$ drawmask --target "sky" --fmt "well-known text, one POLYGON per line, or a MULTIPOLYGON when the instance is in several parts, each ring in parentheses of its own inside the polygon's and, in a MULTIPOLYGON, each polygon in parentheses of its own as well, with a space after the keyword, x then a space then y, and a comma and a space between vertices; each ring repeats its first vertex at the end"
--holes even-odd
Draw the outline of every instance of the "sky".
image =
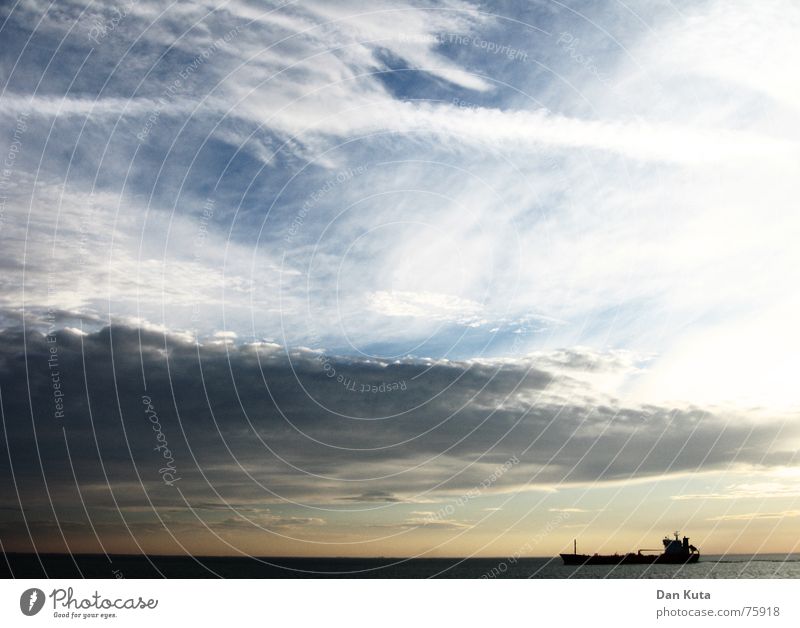
POLYGON ((0 540, 3 550, 280 556, 546 556, 570 549, 575 538, 586 551, 628 551, 681 529, 705 553, 795 552, 800 524, 796 355, 800 352, 796 188, 800 167, 799 5, 788 1, 418 2, 102 2, 19 0, 0 7, 0 500, 0 540))

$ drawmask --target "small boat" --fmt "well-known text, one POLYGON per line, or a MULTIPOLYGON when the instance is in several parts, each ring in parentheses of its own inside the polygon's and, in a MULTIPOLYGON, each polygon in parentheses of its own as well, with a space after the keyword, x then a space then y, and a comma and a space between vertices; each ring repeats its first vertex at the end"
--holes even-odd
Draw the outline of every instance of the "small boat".
POLYGON ((685 564, 698 562, 700 554, 697 548, 689 543, 689 538, 684 536, 682 540, 678 538, 680 533, 674 532, 675 539, 665 537, 662 542, 664 547, 662 554, 647 554, 643 552, 656 552, 661 550, 649 549, 640 549, 635 553, 604 555, 594 554, 590 555, 577 553, 577 542, 574 540, 574 552, 570 554, 559 554, 566 565, 616 565, 639 564, 685 564))

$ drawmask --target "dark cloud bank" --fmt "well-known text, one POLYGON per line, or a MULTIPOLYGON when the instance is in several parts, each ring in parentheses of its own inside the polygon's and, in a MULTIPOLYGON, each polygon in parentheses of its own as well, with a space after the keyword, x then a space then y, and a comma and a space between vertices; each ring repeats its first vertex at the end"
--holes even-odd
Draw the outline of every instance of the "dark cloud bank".
POLYGON ((497 492, 559 484, 616 480, 727 467, 732 463, 774 465, 790 462, 793 452, 782 448, 796 436, 796 428, 781 421, 734 416, 696 408, 626 408, 579 383, 574 372, 613 367, 613 363, 578 351, 516 362, 403 360, 394 362, 328 356, 303 349, 288 352, 275 344, 197 344, 151 331, 115 326, 85 336, 66 329, 50 336, 11 330, 0 332, 0 384, 3 432, 0 459, 0 528, 5 548, 22 544, 25 520, 34 531, 55 533, 55 521, 61 522, 63 534, 84 529, 90 520, 99 529, 128 524, 159 531, 163 520, 181 526, 207 519, 232 528, 251 521, 267 529, 319 523, 321 511, 391 507, 399 503, 432 501, 473 489, 514 456, 517 461, 489 489, 497 492), (302 517, 278 517, 269 511, 291 502, 302 517))

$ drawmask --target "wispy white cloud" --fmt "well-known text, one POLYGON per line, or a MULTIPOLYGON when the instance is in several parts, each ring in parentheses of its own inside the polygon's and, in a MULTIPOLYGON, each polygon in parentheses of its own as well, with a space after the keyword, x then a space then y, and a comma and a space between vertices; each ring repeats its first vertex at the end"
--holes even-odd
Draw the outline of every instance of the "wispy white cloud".
POLYGON ((786 510, 775 512, 758 512, 742 513, 721 515, 717 517, 712 517, 708 519, 711 521, 744 521, 767 520, 775 520, 800 517, 800 510, 786 510))
MULTIPOLYGON (((510 89, 490 78, 509 69, 479 48, 441 46, 443 32, 501 38, 510 25, 465 3, 412 6, 308 3, 270 9, 246 2, 184 6, 162 14, 154 3, 137 2, 123 23, 92 54, 113 60, 139 34, 152 46, 174 46, 164 59, 130 53, 105 91, 82 77, 68 95, 48 83, 35 96, 8 88, 0 112, 60 117, 56 129, 72 138, 82 128, 96 144, 74 163, 54 157, 41 167, 51 179, 71 172, 70 183, 43 193, 42 181, 21 178, 6 212, 7 256, 18 261, 26 245, 25 293, 28 312, 56 303, 90 318, 110 309, 119 321, 137 317, 181 331, 195 326, 198 306, 209 335, 224 323, 240 335, 307 345, 366 348, 385 341, 401 351, 432 337, 442 341, 425 349, 437 353, 468 327, 474 334, 462 350, 522 354, 544 347, 609 344, 659 359, 621 373, 615 388, 636 377, 636 401, 682 399, 790 406, 799 400, 786 375, 800 342, 793 319, 799 257, 789 235, 800 227, 794 207, 798 134, 791 114, 797 104, 788 80, 796 64, 789 37, 799 17, 792 2, 769 12, 747 3, 707 3, 661 19, 649 28, 629 24, 609 51, 573 25, 588 53, 602 53, 607 81, 599 83, 542 29, 529 42, 529 59, 513 66, 510 89), (176 169, 163 179, 176 180, 207 159, 177 154, 182 146, 210 138, 269 164, 269 176, 290 178, 310 159, 304 173, 367 163, 368 173, 347 180, 313 208, 290 247, 276 243, 301 206, 311 184, 301 175, 282 197, 273 181, 251 194, 264 196, 257 209, 238 207, 249 181, 232 181, 201 256, 194 255, 198 216, 164 198, 146 203, 111 185, 135 134, 155 110, 160 116, 137 158, 130 181, 151 185, 158 168, 176 169), (164 90, 195 57, 236 27, 235 39, 214 49, 174 96, 164 90), (184 133, 165 162, 148 153, 180 128, 184 133), (102 209, 88 221, 82 206, 89 192, 102 209), (53 202, 61 211, 57 236, 51 239, 53 202), (102 165, 94 147, 112 139, 102 165), (226 231, 234 212, 247 226, 226 231), (59 267, 60 282, 49 281, 47 265, 59 267), (541 76, 540 59, 552 64, 553 75, 541 76), (768 71, 759 71, 754 59, 768 59, 768 71), (270 207, 260 234, 253 226, 270 207), (517 335, 497 349, 491 340, 517 335), (658 102, 646 96, 659 85, 658 102), (105 189, 86 189, 97 178, 105 189)), ((42 32, 62 33, 81 8, 66 3, 58 19, 50 15, 42 32)), ((8 275, 3 306, 20 310, 21 278, 8 275)), ((26 136, 28 154, 43 145, 36 122, 26 136)), ((214 181, 225 160, 194 180, 214 181)))

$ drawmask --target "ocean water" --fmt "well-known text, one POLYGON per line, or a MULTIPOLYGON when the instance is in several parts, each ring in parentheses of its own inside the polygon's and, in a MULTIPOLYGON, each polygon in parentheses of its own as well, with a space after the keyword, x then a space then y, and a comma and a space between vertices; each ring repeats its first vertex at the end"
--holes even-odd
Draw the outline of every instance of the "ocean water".
POLYGON ((505 558, 472 558, 398 559, 384 558, 359 559, 351 558, 265 558, 105 555, 55 555, 7 554, 0 561, 0 578, 73 578, 77 577, 102 578, 385 578, 545 578, 553 579, 590 578, 640 579, 647 578, 800 578, 800 554, 786 555, 764 554, 754 555, 701 556, 699 563, 689 565, 641 565, 568 567, 558 558, 521 558, 515 561, 505 558))

